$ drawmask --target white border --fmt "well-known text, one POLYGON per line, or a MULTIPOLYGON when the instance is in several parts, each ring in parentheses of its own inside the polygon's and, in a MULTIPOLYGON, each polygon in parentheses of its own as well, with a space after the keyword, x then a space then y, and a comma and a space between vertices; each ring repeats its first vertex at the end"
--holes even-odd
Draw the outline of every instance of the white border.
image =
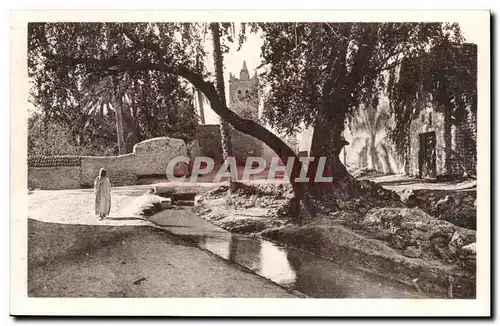
POLYGON ((455 11, 451 10, 429 11, 416 10, 410 11, 329 11, 325 10, 293 11, 250 10, 240 11, 151 11, 145 10, 123 11, 93 11, 89 10, 69 11, 22 11, 11 12, 10 22, 11 34, 10 64, 11 102, 11 166, 10 267, 11 283, 10 314, 77 315, 206 316, 413 316, 487 316, 490 312, 490 159, 490 17, 488 11, 455 11), (27 228, 26 123, 27 113, 22 109, 26 107, 28 89, 26 63, 26 22, 31 21, 207 21, 211 20, 224 21, 408 21, 473 21, 482 35, 476 42, 478 46, 478 165, 478 229, 477 243, 478 280, 477 299, 471 300, 339 299, 58 299, 27 298, 26 278, 27 272, 27 228))

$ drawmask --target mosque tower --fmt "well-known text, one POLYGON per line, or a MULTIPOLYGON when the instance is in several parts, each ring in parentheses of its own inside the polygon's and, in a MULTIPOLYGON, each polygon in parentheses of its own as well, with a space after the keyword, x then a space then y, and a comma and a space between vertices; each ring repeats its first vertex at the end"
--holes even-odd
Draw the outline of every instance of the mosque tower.
POLYGON ((254 76, 250 78, 246 63, 244 60, 238 79, 231 72, 229 80, 229 105, 232 110, 242 117, 257 120, 259 117, 257 88, 258 82, 257 73, 255 70, 254 76))

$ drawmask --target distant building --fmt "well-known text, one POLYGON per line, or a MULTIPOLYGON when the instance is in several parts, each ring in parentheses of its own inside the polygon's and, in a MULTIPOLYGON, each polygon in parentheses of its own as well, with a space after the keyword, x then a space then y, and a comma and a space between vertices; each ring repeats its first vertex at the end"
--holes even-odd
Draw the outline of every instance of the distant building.
POLYGON ((245 60, 240 73, 239 78, 235 77, 231 72, 229 80, 229 107, 241 117, 251 119, 256 121, 259 117, 259 105, 257 88, 258 84, 257 72, 255 72, 251 79, 248 71, 245 60))
MULTIPOLYGON (((244 61, 238 79, 231 72, 229 82, 229 108, 243 118, 258 121, 259 117, 259 101, 257 89, 258 80, 256 71, 251 79, 245 62, 244 61)), ((239 165, 244 165, 246 161, 247 157, 254 156, 259 157, 263 156, 265 144, 253 137, 242 133, 233 129, 231 132, 231 138, 234 155, 239 165)), ((222 149, 220 131, 218 124, 204 124, 198 126, 197 140, 204 155, 214 158, 215 162, 222 162, 222 149)))

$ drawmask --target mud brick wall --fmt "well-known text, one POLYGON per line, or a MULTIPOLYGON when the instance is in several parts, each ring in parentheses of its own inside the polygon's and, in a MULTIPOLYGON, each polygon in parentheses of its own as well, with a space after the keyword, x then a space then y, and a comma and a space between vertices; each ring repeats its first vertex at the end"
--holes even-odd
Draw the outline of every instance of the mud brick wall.
POLYGON ((136 165, 134 169, 135 173, 140 176, 147 175, 165 175, 167 166, 172 158, 182 156, 188 156, 186 143, 181 139, 165 137, 159 137, 157 138, 149 139, 135 145, 133 151, 136 157, 136 165))
POLYGON ((60 189, 76 189, 80 188, 80 184, 81 170, 80 166, 56 166, 52 167, 28 167, 28 187, 34 189, 40 188, 41 189, 55 190, 60 189))
POLYGON ((38 188, 54 190, 55 189, 75 189, 80 188, 81 166, 80 168, 81 160, 80 156, 55 156, 51 157, 39 156, 28 157, 28 187, 34 189, 38 188))
POLYGON ((200 148, 200 152, 201 156, 206 156, 212 158, 216 163, 220 164, 223 162, 222 143, 221 144, 220 125, 200 125, 197 130, 196 135, 196 139, 198 142, 200 148))
POLYGON ((90 156, 82 157, 82 172, 81 185, 86 187, 93 186, 94 180, 102 167, 106 168, 111 182, 113 186, 119 186, 135 184, 139 176, 158 175, 165 175, 167 165, 172 158, 179 156, 187 156, 187 148, 184 140, 165 137, 159 137, 144 141, 135 145, 133 149, 133 153, 119 156, 103 157, 96 157, 90 156))
POLYGON ((165 137, 160 137, 144 141, 135 145, 132 153, 118 156, 87 156, 33 157, 28 159, 28 184, 30 188, 53 189, 68 189, 93 187, 93 182, 102 167, 107 169, 112 186, 135 185, 139 176, 158 175, 165 175, 167 166, 171 159, 178 156, 187 156, 187 148, 184 140, 165 137))
POLYGON ((119 156, 99 157, 88 156, 82 157, 82 163, 81 186, 84 187, 93 187, 93 182, 98 175, 101 168, 105 168, 106 170, 112 186, 120 186, 130 184, 135 184, 138 175, 135 172, 136 158, 134 154, 127 154, 119 156))
POLYGON ((253 137, 240 132, 236 130, 232 130, 231 134, 231 138, 233 146, 233 153, 236 158, 238 165, 244 166, 246 162, 247 157, 262 157, 264 147, 264 143, 253 137))
POLYGON ((452 136, 453 147, 454 149, 450 156, 450 161, 451 173, 457 175, 461 175, 465 172, 470 175, 476 176, 477 154, 477 121, 474 119, 469 119, 468 121, 453 127, 452 136))

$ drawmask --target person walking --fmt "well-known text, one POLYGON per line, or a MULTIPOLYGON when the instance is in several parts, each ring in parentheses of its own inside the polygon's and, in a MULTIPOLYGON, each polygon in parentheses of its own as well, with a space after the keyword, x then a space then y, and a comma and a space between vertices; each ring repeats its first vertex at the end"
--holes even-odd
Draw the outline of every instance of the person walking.
POLYGON ((94 182, 95 196, 95 214, 99 216, 99 220, 103 219, 109 215, 111 206, 111 185, 108 177, 107 176, 107 171, 103 168, 101 168, 99 174, 96 178, 94 182))

